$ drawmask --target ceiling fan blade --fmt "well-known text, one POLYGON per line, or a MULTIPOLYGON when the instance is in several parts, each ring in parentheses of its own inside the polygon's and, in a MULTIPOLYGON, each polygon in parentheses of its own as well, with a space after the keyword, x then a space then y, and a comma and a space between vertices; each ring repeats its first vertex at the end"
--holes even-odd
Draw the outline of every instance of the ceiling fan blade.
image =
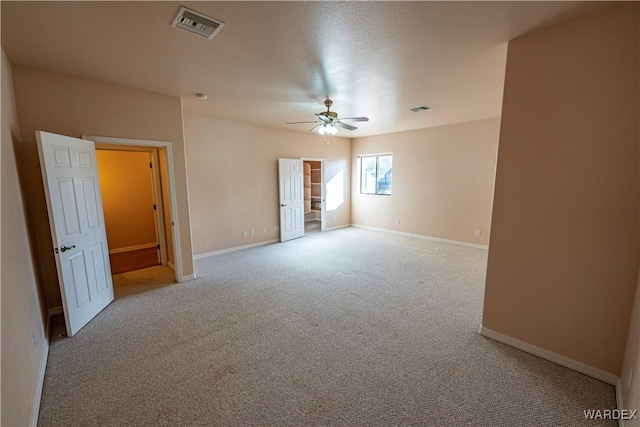
POLYGON ((314 132, 318 130, 322 125, 323 127, 323 124, 321 123, 309 130, 309 132, 314 132))
POLYGON ((339 121, 334 124, 345 129, 352 131, 357 129, 357 127, 347 124, 343 123, 339 121))
POLYGON ((351 117, 349 118, 340 118, 341 121, 345 121, 358 122, 364 122, 369 121, 369 118, 365 117, 351 117))
POLYGON ((317 121, 306 121, 292 122, 284 123, 287 124, 305 124, 314 123, 318 123, 319 121, 315 120, 317 121))
POLYGON ((326 116, 322 114, 315 114, 316 116, 324 122, 328 122, 331 121, 331 118, 326 116))

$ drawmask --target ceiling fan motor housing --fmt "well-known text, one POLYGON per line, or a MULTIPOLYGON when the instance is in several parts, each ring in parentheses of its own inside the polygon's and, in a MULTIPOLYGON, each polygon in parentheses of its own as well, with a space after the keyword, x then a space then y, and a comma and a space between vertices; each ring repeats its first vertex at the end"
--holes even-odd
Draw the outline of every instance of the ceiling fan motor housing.
POLYGON ((336 112, 329 111, 325 111, 318 114, 329 118, 336 119, 338 117, 336 112))

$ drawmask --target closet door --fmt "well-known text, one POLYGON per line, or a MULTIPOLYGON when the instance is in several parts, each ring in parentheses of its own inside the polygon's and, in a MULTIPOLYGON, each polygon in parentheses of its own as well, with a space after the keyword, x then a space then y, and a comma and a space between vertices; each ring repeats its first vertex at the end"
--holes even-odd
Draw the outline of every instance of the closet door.
POLYGON ((281 242, 304 236, 304 198, 303 175, 303 161, 298 159, 279 159, 279 182, 280 238, 281 242))

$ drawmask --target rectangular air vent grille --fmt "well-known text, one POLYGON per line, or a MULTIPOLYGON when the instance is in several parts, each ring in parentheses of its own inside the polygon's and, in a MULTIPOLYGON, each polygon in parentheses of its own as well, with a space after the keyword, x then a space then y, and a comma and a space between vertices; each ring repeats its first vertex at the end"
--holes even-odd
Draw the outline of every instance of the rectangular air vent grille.
POLYGON ((173 27, 181 29, 211 40, 220 30, 224 26, 224 22, 211 18, 189 9, 181 7, 172 24, 173 27))

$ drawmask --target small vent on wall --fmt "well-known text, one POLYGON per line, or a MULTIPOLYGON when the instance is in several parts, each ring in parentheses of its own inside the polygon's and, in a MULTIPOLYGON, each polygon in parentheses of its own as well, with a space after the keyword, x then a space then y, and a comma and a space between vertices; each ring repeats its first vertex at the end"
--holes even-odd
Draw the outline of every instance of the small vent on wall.
POLYGON ((192 33, 210 40, 221 30, 224 25, 224 22, 211 18, 192 10, 182 7, 181 8, 172 23, 172 27, 178 28, 192 33))

